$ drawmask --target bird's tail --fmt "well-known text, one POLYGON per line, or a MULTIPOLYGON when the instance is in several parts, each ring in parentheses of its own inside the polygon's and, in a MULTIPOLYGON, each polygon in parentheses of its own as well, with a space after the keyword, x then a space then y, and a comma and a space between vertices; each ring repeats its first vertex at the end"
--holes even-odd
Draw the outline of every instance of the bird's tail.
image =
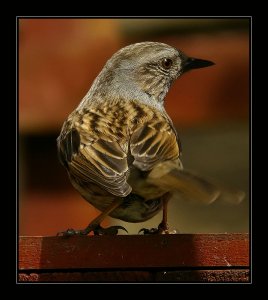
POLYGON ((241 202, 245 196, 245 193, 242 191, 223 187, 217 184, 212 182, 212 180, 206 179, 189 171, 184 170, 179 168, 173 164, 169 165, 169 162, 168 162, 155 168, 148 176, 148 181, 164 189, 168 190, 172 190, 178 192, 182 198, 196 202, 207 204, 213 203, 215 200, 220 199, 226 202, 237 204, 241 202))

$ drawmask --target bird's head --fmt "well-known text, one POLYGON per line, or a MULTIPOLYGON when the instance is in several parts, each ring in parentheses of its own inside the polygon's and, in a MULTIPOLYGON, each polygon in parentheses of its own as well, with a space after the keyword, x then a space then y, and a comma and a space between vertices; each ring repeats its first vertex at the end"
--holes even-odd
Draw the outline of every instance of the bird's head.
POLYGON ((152 42, 143 42, 141 43, 132 44, 123 48, 116 52, 106 64, 102 72, 102 85, 109 86, 110 92, 112 88, 118 93, 123 94, 124 98, 133 97, 140 97, 142 93, 155 101, 162 103, 167 93, 172 82, 184 73, 192 69, 207 67, 213 65, 213 62, 206 60, 191 58, 187 56, 181 51, 164 43, 152 42))

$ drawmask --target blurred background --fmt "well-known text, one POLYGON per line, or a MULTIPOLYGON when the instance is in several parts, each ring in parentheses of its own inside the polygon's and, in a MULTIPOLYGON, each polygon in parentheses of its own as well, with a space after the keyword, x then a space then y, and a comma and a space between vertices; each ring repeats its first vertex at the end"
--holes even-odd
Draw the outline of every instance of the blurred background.
MULTIPOLYGON (((56 139, 67 116, 79 103, 90 87, 93 81, 111 55, 122 47, 135 42, 150 41, 164 42, 180 49, 190 56, 211 60, 217 63, 213 67, 189 72, 174 83, 166 98, 166 109, 178 130, 181 139, 183 150, 182 160, 185 168, 214 179, 226 186, 237 188, 246 192, 246 199, 238 205, 216 202, 208 206, 190 203, 174 198, 169 202, 169 225, 183 233, 248 232, 249 228, 249 47, 249 33, 250 19, 228 19, 19 19, 19 235, 53 235, 68 228, 83 229, 99 212, 86 202, 71 186, 66 172, 57 159, 56 139)), ((161 219, 161 213, 145 223, 133 224, 107 218, 103 225, 107 226, 113 224, 125 226, 131 234, 135 234, 143 227, 157 227, 161 219)))

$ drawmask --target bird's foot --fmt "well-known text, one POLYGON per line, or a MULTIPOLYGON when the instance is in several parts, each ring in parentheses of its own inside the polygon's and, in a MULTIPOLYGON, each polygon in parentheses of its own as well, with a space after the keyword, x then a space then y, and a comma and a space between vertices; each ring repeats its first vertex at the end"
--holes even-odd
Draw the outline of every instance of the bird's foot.
POLYGON ((106 228, 104 228, 99 225, 94 231, 93 229, 94 235, 117 235, 119 230, 122 230, 128 233, 128 232, 124 227, 120 226, 113 226, 106 228))
POLYGON ((174 229, 170 230, 168 226, 168 224, 161 222, 158 227, 159 228, 153 228, 149 229, 143 228, 139 230, 139 234, 142 233, 145 235, 148 234, 175 234, 178 232, 174 229))
POLYGON ((68 229, 65 231, 60 232, 56 235, 58 236, 62 236, 66 237, 70 236, 81 235, 79 236, 87 235, 91 232, 93 232, 95 236, 96 235, 117 235, 119 229, 126 231, 128 234, 128 232, 124 227, 120 226, 113 226, 106 228, 101 227, 99 224, 90 224, 86 229, 80 230, 68 229))
POLYGON ((64 237, 69 236, 81 235, 85 235, 88 233, 84 233, 84 230, 75 230, 71 228, 72 229, 68 229, 65 231, 59 232, 58 231, 57 236, 66 236, 64 237))
POLYGON ((139 234, 143 233, 144 235, 149 234, 159 234, 159 232, 158 228, 153 228, 149 229, 145 228, 143 228, 139 230, 138 234, 139 234))

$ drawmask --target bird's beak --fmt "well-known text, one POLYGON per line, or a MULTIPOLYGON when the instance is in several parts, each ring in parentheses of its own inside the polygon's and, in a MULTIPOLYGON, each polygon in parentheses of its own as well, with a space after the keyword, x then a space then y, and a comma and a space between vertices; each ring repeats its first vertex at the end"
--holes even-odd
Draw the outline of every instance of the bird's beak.
POLYGON ((211 61, 201 59, 193 58, 190 57, 186 59, 182 66, 182 68, 183 72, 190 71, 188 70, 202 68, 214 65, 215 63, 211 61))

